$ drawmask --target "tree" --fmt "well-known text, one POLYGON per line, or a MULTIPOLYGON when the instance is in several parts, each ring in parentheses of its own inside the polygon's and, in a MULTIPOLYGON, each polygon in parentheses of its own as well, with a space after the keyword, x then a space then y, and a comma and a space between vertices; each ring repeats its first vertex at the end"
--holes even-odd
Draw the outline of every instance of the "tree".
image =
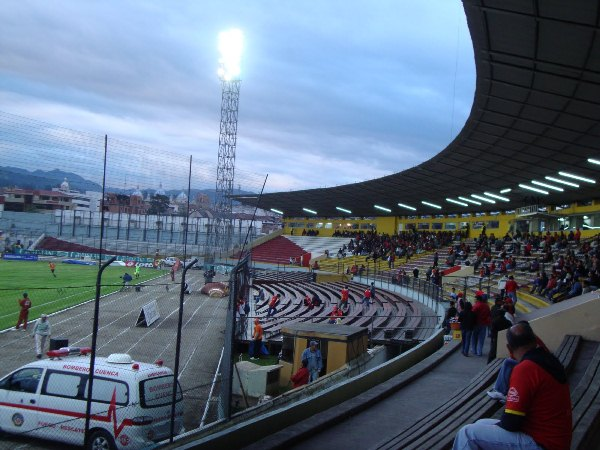
POLYGON ((146 214, 153 215, 161 215, 166 213, 169 209, 169 198, 165 195, 154 195, 150 201, 150 206, 146 214))

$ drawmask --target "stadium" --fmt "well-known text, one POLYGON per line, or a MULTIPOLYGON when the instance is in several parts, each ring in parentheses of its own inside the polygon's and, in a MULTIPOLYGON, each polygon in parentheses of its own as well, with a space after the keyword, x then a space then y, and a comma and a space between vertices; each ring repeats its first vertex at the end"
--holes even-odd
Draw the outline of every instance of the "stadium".
MULTIPOLYGON (((188 191, 121 192, 100 196, 101 211, 82 214, 71 204, 93 200, 65 184, 53 191, 4 189, 0 225, 8 240, 0 267, 2 377, 35 359, 30 334, 13 331, 24 292, 31 300, 30 323, 48 313, 56 345, 92 346, 94 354, 130 353, 136 361, 164 360, 183 388, 185 432, 156 445, 161 448, 450 448, 461 427, 484 418, 502 418, 504 405, 488 395, 508 353, 506 332, 498 332, 493 341, 484 334, 481 347, 466 357, 459 327, 447 313, 451 302, 511 299, 513 317, 527 321, 566 370, 573 415, 571 449, 598 449, 600 333, 598 326, 600 281, 600 197, 597 185, 600 167, 599 30, 600 4, 590 0, 569 3, 462 0, 473 45, 477 80, 471 113, 458 136, 432 158, 408 170, 384 177, 336 187, 261 194, 259 178, 240 172, 253 192, 230 192, 212 202, 201 196, 202 182, 191 182, 192 174, 211 172, 173 154, 178 169, 168 175, 188 191), (317 379, 292 389, 291 381, 313 340, 322 354, 317 379), (53 211, 30 219, 31 207, 18 207, 20 196, 53 211), (256 346, 254 319, 260 323, 264 351, 256 346), (124 273, 135 275, 129 286, 124 273)), ((95 167, 104 154, 106 187, 127 158, 140 170, 156 165, 144 147, 80 134, 71 143, 94 154, 95 167)), ((45 425, 25 416, 34 426, 12 429, 0 448, 60 448, 58 443, 29 439, 45 425)), ((45 125, 3 114, 4 125, 39 139, 45 125)), ((108 440, 109 449, 121 444, 108 440)))

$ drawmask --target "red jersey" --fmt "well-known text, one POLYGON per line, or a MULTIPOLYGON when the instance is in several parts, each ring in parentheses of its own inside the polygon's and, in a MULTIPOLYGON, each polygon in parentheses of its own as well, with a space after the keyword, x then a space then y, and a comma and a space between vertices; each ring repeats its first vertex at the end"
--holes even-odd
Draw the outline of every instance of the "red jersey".
POLYGON ((477 301, 471 310, 475 313, 477 318, 477 323, 476 321, 477 326, 487 326, 491 325, 491 313, 490 308, 488 303, 484 301, 477 301))
POLYGON ((371 293, 370 289, 367 289, 366 291, 365 289, 364 296, 366 299, 370 299, 371 297, 371 293))
POLYGON ((291 378, 291 380, 293 384, 293 388, 294 388, 307 384, 309 379, 309 372, 307 368, 305 367, 301 367, 291 378))
POLYGON ((21 311, 27 311, 30 309, 31 305, 31 300, 28 298, 24 298, 18 301, 21 308, 21 311))
POLYGON ((556 450, 569 449, 572 435, 572 411, 568 382, 561 383, 545 369, 534 361, 525 359, 515 366, 510 377, 510 386, 506 399, 505 415, 513 415, 523 418, 523 424, 520 430, 530 436, 541 446, 547 450, 556 450))
POLYGON ((518 287, 516 281, 510 279, 506 281, 505 288, 505 292, 507 293, 512 292, 516 292, 518 287))
POLYGON ((342 289, 341 292, 341 301, 343 302, 347 302, 349 298, 349 293, 348 289, 342 289))

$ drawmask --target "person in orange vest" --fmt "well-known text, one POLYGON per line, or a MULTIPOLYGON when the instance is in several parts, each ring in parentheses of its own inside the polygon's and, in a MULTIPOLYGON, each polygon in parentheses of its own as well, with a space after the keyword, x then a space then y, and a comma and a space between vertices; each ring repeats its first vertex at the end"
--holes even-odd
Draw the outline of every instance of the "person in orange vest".
POLYGON ((30 307, 31 309, 32 303, 29 298, 27 293, 23 293, 23 298, 18 301, 20 307, 20 311, 17 323, 15 329, 19 329, 21 324, 23 324, 23 331, 26 331, 28 322, 28 314, 30 307))
POLYGON ((253 343, 253 356, 249 359, 254 360, 259 359, 262 346, 263 329, 258 318, 255 318, 254 323, 254 330, 252 335, 253 343))
POLYGON ((56 266, 54 262, 49 262, 49 268, 53 276, 56 277, 55 270, 56 266))

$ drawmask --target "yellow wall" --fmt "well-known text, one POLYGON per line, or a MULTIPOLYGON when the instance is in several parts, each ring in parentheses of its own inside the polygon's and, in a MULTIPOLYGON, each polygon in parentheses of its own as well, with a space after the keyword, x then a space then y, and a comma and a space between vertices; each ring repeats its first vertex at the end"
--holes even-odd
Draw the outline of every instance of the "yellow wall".
MULTIPOLYGON (((461 229, 461 223, 469 223, 469 238, 475 238, 479 236, 482 228, 475 228, 476 222, 483 222, 486 226, 487 235, 493 233, 500 238, 510 231, 510 226, 518 217, 514 214, 506 214, 502 212, 496 215, 484 215, 476 217, 472 214, 468 217, 445 217, 437 218, 433 216, 425 218, 408 216, 376 217, 365 219, 347 219, 337 218, 333 219, 299 218, 284 218, 284 234, 290 234, 292 229, 290 225, 295 224, 294 235, 301 235, 303 229, 319 231, 319 236, 330 237, 337 230, 361 231, 365 232, 373 228, 379 233, 394 234, 401 228, 406 231, 409 226, 414 226, 417 230, 428 231, 457 231, 461 229), (433 223, 442 223, 442 229, 434 229, 433 223), (497 229, 490 226, 489 222, 498 222, 497 229), (455 223, 455 229, 447 228, 447 224, 455 223), (425 228, 423 224, 428 224, 425 228)), ((562 209, 557 211, 555 207, 549 207, 548 211, 557 216, 570 216, 587 214, 591 215, 600 213, 600 199, 593 201, 591 206, 580 206, 573 204, 568 208, 562 209)), ((599 233, 597 229, 581 229, 582 237, 586 238, 594 236, 599 233)), ((517 220, 527 220, 527 217, 521 217, 517 220)))

